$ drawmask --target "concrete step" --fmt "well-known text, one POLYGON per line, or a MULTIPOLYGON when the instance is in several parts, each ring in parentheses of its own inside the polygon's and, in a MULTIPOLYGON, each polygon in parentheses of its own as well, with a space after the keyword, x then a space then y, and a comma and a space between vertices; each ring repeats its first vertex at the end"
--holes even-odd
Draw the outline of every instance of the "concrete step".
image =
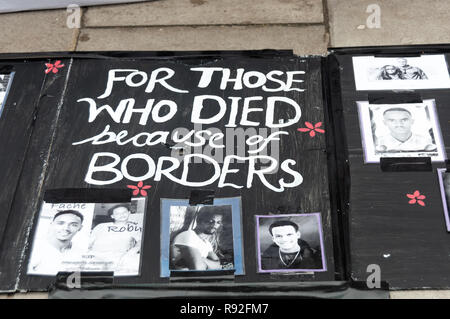
POLYGON ((323 23, 323 6, 321 0, 192 0, 159 0, 159 1, 120 5, 101 6, 88 8, 84 20, 84 27, 132 26, 211 25, 236 24, 240 25, 263 24, 323 23))
POLYGON ((293 49, 296 54, 304 55, 311 54, 326 54, 327 41, 324 26, 219 26, 197 27, 168 27, 118 28, 82 29, 76 49, 82 51, 97 50, 241 50, 264 49, 293 49))
POLYGON ((16 13, 0 14, 0 24, 4 28, 0 35, 0 53, 25 52, 62 51, 72 50, 75 48, 78 30, 68 28, 66 24, 67 18, 67 12, 64 10, 52 10, 48 11, 40 11, 16 13))

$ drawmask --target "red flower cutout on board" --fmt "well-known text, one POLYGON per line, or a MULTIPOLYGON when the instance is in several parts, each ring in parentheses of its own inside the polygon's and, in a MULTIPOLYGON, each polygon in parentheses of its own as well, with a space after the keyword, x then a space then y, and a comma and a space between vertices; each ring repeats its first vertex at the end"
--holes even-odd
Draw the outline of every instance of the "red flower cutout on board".
POLYGON ((309 132, 309 134, 311 138, 315 136, 317 132, 318 133, 325 133, 325 130, 321 129, 320 127, 322 126, 322 122, 319 122, 314 125, 313 124, 309 122, 305 122, 306 128, 298 128, 297 130, 301 132, 309 132))
POLYGON ((425 202, 422 200, 426 198, 426 196, 421 194, 420 193, 417 189, 413 194, 406 194, 406 196, 411 200, 407 203, 412 204, 416 204, 416 203, 422 206, 425 206, 425 202))
POLYGON ((62 65, 60 60, 57 60, 54 64, 50 63, 45 63, 45 65, 47 68, 45 71, 46 74, 51 73, 49 72, 57 73, 59 68, 65 67, 63 63, 62 65))
POLYGON ((140 194, 143 196, 147 196, 148 194, 146 190, 147 189, 151 188, 151 186, 150 185, 146 185, 144 186, 142 181, 141 181, 136 185, 138 186, 131 185, 127 185, 128 188, 133 189, 133 196, 140 194))

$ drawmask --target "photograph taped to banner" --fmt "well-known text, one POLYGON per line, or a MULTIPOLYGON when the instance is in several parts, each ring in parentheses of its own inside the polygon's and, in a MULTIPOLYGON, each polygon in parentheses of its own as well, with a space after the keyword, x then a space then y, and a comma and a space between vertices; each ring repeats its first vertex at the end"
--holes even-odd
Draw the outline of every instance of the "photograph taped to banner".
POLYGON ((11 86, 13 79, 14 75, 14 71, 10 73, 4 74, 0 74, 0 117, 1 115, 11 86))
POLYGON ((450 209, 449 210, 450 198, 450 172, 447 172, 447 169, 442 168, 437 170, 438 174, 439 181, 442 200, 443 204, 443 208, 447 231, 450 232, 450 217, 449 213, 450 209))
POLYGON ((327 270, 325 259, 325 255, 323 239, 323 233, 320 213, 313 213, 309 214, 264 215, 257 215, 256 218, 258 254, 258 272, 270 272, 274 273, 285 272, 323 272, 327 270))
POLYGON ((212 276, 219 271, 228 270, 233 270, 236 275, 244 274, 244 269, 242 251, 242 240, 240 198, 214 198, 214 205, 206 205, 190 206, 186 200, 162 199, 161 259, 161 277, 169 277, 172 272, 190 271, 201 272, 212 276))
POLYGON ((446 155, 438 119, 436 113, 434 100, 424 100, 423 103, 385 104, 370 104, 366 101, 357 101, 365 163, 375 163, 379 162, 381 157, 430 157, 432 161, 440 162, 445 161, 446 155))
POLYGON ((353 65, 356 89, 359 91, 364 90, 387 90, 410 89, 433 89, 450 88, 450 79, 446 60, 444 55, 423 55, 419 57, 387 57, 359 56, 353 57, 353 65))
POLYGON ((134 276, 139 275, 140 267, 141 247, 146 203, 145 198, 133 198, 130 203, 43 203, 38 221, 30 259, 28 265, 28 275, 45 275, 52 276, 62 271, 87 271, 91 272, 100 271, 113 271, 115 276, 134 276))

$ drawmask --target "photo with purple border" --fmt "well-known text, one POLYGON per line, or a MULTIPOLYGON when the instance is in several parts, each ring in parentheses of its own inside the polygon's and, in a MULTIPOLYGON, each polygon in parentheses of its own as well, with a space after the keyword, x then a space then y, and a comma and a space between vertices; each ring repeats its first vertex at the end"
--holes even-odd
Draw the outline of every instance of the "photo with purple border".
POLYGON ((447 231, 450 232, 450 222, 449 209, 448 204, 450 200, 450 172, 449 172, 444 168, 437 170, 439 179, 440 189, 443 205, 447 231))
MULTIPOLYGON (((327 271, 323 238, 321 215, 320 213, 311 213, 307 214, 264 215, 255 215, 256 223, 258 270, 259 273, 294 272, 323 272, 327 271), (295 236, 300 248, 297 254, 295 252, 291 253, 291 261, 286 264, 283 256, 287 256, 290 254, 282 254, 279 244, 285 244, 283 240, 292 241, 296 239, 287 239, 288 236, 295 236), (278 237, 277 239, 270 233, 269 228, 274 223, 281 224, 276 232, 280 236, 285 235, 287 238, 278 237), (298 230, 288 224, 297 224, 298 230)), ((272 228, 272 233, 275 233, 276 226, 272 228)))
POLYGON ((446 159, 446 154, 437 114, 435 101, 434 99, 422 100, 423 103, 378 104, 370 104, 369 101, 357 101, 358 114, 362 144, 364 152, 364 163, 368 164, 373 163, 379 163, 381 157, 430 157, 432 162, 444 162, 446 159), (404 151, 400 149, 396 151, 392 150, 383 151, 377 150, 377 146, 375 141, 378 136, 374 130, 383 130, 386 135, 388 130, 380 116, 385 110, 399 107, 407 110, 413 114, 413 123, 412 132, 418 135, 429 136, 437 149, 429 151, 425 150, 427 149, 404 151))

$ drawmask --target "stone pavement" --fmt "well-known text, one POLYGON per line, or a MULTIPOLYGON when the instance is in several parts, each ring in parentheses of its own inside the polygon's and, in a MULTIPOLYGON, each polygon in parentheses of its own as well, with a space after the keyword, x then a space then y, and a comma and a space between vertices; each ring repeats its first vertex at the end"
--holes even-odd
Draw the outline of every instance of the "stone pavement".
MULTIPOLYGON (((328 47, 409 44, 433 44, 450 42, 450 1, 446 0, 237 0, 160 0, 151 2, 81 8, 80 13, 80 28, 70 29, 67 25, 67 19, 74 16, 62 9, 18 13, 0 14, 0 23, 4 30, 0 36, 0 52, 84 51, 99 50, 230 50, 269 49, 292 49, 298 55, 326 54, 328 47)), ((450 298, 450 291, 410 291, 391 293, 392 298, 450 298)), ((46 294, 20 294, 13 297, 30 297, 43 298, 46 294)), ((0 298, 11 298, 10 296, 0 295, 0 298)))
POLYGON ((331 36, 330 45, 334 47, 355 46, 390 45, 430 44, 445 43, 450 43, 450 26, 448 22, 450 17, 450 1, 445 0, 346 0, 328 0, 328 6, 329 28, 331 36), (378 9, 380 13, 380 23, 379 28, 370 22, 368 28, 367 19, 378 9), (371 4, 376 4, 378 8, 374 7, 367 13, 367 7, 371 4))
POLYGON ((321 0, 162 0, 150 2, 82 8, 80 29, 69 29, 66 23, 69 13, 62 9, 30 12, 5 14, 0 15, 0 23, 9 29, 0 36, 0 52, 115 50, 181 50, 274 49, 293 49, 296 53, 304 55, 326 53, 328 41, 323 12, 323 4, 321 0))

